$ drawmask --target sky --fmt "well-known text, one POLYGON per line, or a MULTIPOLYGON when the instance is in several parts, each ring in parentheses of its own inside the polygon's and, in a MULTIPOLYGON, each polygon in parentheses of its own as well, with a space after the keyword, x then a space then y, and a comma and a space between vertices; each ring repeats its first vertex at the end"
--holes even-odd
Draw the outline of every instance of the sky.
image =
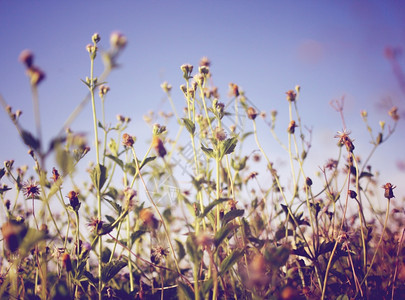
MULTIPOLYGON (((128 45, 119 59, 121 66, 110 75, 107 81, 111 89, 106 101, 106 119, 113 123, 117 114, 131 117, 132 121, 128 130, 141 141, 146 141, 150 134, 150 129, 141 118, 149 111, 171 110, 159 85, 165 80, 173 85, 173 98, 179 110, 186 104, 178 86, 184 83, 179 66, 187 62, 196 66, 204 55, 212 61, 211 71, 223 103, 228 101, 228 83, 233 82, 239 85, 261 111, 278 110, 280 118, 288 114, 285 92, 300 84, 301 90, 299 104, 301 116, 307 126, 313 130, 313 146, 308 160, 316 167, 323 165, 329 157, 337 154, 335 133, 343 128, 339 115, 330 105, 331 100, 345 98, 345 120, 360 153, 366 155, 371 149, 368 133, 360 117, 360 110, 367 110, 371 127, 376 131, 380 120, 391 121, 387 113, 391 105, 397 105, 404 112, 404 97, 390 63, 384 55, 385 47, 403 47, 405 43, 405 6, 399 1, 211 1, 0 1, 0 94, 13 108, 22 110, 21 124, 26 128, 34 128, 30 86, 23 67, 17 58, 23 49, 33 50, 35 62, 47 75, 39 88, 40 107, 44 139, 48 141, 59 132, 68 116, 86 95, 87 90, 80 80, 89 75, 90 63, 85 47, 91 40, 93 33, 97 32, 101 35, 100 49, 108 49, 110 32, 120 31, 128 38, 128 45)), ((400 120, 394 136, 376 152, 371 161, 380 170, 382 181, 390 181, 398 185, 397 192, 404 195, 400 182, 404 182, 405 173, 397 168, 398 161, 405 161, 404 121, 400 120)), ((14 159, 19 164, 30 163, 27 152, 5 112, 0 112, 0 125, 3 139, 0 155, 1 160, 14 159)), ((73 130, 92 134, 91 108, 88 104, 71 126, 73 130)), ((276 155, 281 152, 264 126, 260 125, 264 147, 276 155)), ((102 71, 102 63, 96 63, 96 74, 102 71)))

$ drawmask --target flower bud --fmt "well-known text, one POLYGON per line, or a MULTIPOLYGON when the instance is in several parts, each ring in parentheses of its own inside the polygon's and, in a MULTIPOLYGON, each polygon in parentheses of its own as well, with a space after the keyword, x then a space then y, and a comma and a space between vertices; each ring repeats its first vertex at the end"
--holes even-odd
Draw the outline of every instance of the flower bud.
POLYGON ((247 110, 247 114, 249 119, 254 120, 256 119, 254 118, 256 118, 258 114, 256 110, 253 107, 249 107, 247 110))
POLYGON ((72 264, 70 256, 68 253, 64 253, 62 257, 62 264, 64 268, 65 268, 67 272, 71 272, 72 270, 72 264))
POLYGON ((122 137, 122 142, 124 146, 129 147, 129 148, 133 146, 134 142, 134 138, 128 134, 126 133, 124 133, 122 137))
POLYGON ((288 101, 290 102, 294 102, 296 98, 296 93, 292 90, 290 90, 286 92, 287 98, 288 101))
POLYGON ((171 93, 170 92, 172 88, 173 87, 169 84, 167 83, 169 82, 165 81, 160 85, 163 91, 167 93, 171 93))
POLYGON ((163 143, 161 139, 157 136, 154 136, 152 140, 152 146, 158 154, 159 156, 163 158, 167 153, 163 143))
POLYGON ((30 50, 26 49, 20 53, 18 60, 22 63, 28 68, 31 68, 33 64, 34 55, 33 54, 30 50))
POLYGON ((287 131, 288 133, 293 134, 295 133, 295 127, 297 127, 297 126, 294 120, 290 121, 287 131))
POLYGON ((98 33, 94 33, 92 37, 92 40, 94 44, 96 44, 100 41, 100 37, 98 33))
POLYGON ((110 37, 110 43, 112 47, 119 50, 123 49, 126 45, 127 43, 127 39, 122 33, 118 32, 113 32, 110 37))

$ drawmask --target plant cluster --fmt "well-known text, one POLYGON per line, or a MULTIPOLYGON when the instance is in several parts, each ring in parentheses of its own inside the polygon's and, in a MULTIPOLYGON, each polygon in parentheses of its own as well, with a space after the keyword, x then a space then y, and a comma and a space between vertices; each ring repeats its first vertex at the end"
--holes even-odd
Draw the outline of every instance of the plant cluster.
POLYGON ((45 148, 40 123, 38 87, 45 77, 45 73, 35 66, 33 54, 27 50, 20 55, 20 61, 25 65, 32 89, 36 133, 24 129, 19 122, 23 111, 13 109, 0 97, 1 102, 26 146, 35 166, 30 176, 27 166, 14 167, 14 160, 6 160, 0 171, 0 196, 3 206, 1 220, 0 294, 2 299, 319 299, 398 299, 405 296, 404 204, 395 198, 395 184, 388 181, 382 186, 369 162, 376 149, 394 133, 399 119, 398 109, 394 106, 389 112, 390 124, 381 121, 377 134, 368 123, 367 112, 362 111, 361 116, 371 137, 372 149, 363 162, 356 152, 356 144, 345 124, 343 100, 331 103, 341 117, 344 129, 336 134, 336 154, 325 163, 316 177, 310 178, 306 161, 312 145, 311 130, 306 129, 299 114, 300 86, 286 92, 287 118, 280 117, 275 110, 268 115, 258 109, 237 84, 229 84, 229 102, 221 102, 217 87, 213 83, 210 61, 206 58, 201 59, 198 69, 187 63, 180 67, 184 82, 180 87, 184 98, 185 109, 179 113, 172 98, 172 86, 165 81, 161 86, 174 112, 162 113, 164 125, 152 124, 153 115, 144 118, 152 127, 148 151, 138 157, 136 133, 128 132, 129 117, 118 115, 116 125, 112 126, 105 120, 104 103, 110 89, 105 81, 127 43, 126 36, 114 32, 110 38, 111 49, 102 53, 98 48, 100 36, 95 33, 86 48, 90 59, 90 74, 83 82, 89 93, 66 121, 64 128, 45 148), (287 170, 282 169, 261 145, 257 121, 262 121, 266 129, 285 152, 289 165, 287 170), (92 107, 94 147, 88 145, 86 137, 69 129, 71 123, 89 101, 92 107), (89 182, 75 182, 77 166, 92 156, 92 162, 88 168, 89 182), (94 74, 94 64, 101 53, 106 68, 98 78, 94 74), (374 210, 373 202, 386 200, 386 211, 374 210), (55 164, 50 170, 46 165, 52 154, 55 164))

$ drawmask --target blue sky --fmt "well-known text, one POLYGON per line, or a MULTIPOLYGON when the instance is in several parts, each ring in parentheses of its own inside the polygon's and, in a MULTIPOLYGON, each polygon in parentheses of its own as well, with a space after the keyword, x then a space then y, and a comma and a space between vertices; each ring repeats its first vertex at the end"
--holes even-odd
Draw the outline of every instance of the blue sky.
MULTIPOLYGON (((35 64, 45 71, 47 78, 39 87, 44 136, 48 140, 58 132, 69 114, 86 94, 86 87, 78 80, 89 75, 89 59, 85 48, 94 32, 101 34, 100 48, 108 48, 109 33, 118 30, 127 36, 128 44, 120 60, 122 67, 114 72, 108 79, 111 91, 107 99, 107 119, 114 123, 116 114, 129 115, 133 121, 129 129, 142 140, 149 136, 149 130, 141 118, 148 110, 171 109, 159 85, 166 80, 174 86, 173 97, 179 109, 185 105, 178 86, 183 83, 179 66, 184 63, 198 64, 201 57, 206 56, 211 60, 214 83, 218 86, 222 102, 227 102, 228 82, 238 83, 255 105, 266 112, 276 108, 282 116, 287 116, 285 92, 299 84, 302 88, 300 112, 304 122, 314 130, 312 161, 319 166, 336 151, 334 134, 342 128, 339 116, 329 105, 330 100, 346 97, 345 117, 360 153, 369 153, 368 133, 360 121, 360 110, 367 109, 372 127, 378 131, 378 120, 389 120, 386 111, 377 104, 388 98, 400 108, 404 108, 404 95, 400 90, 390 64, 384 56, 386 46, 403 46, 405 42, 405 6, 399 1, 135 1, 4 1, 0 2, 0 38, 2 46, 0 54, 0 93, 13 108, 23 110, 22 125, 28 128, 34 128, 30 90, 23 66, 16 60, 23 49, 31 49, 35 55, 35 64)), ((382 168, 381 177, 393 182, 405 177, 396 169, 396 160, 404 159, 404 124, 401 120, 397 132, 387 145, 383 144, 371 162, 382 168)), ((0 150, 0 160, 15 159, 20 164, 29 162, 26 152, 5 112, 0 112, 0 125, 4 142, 0 150)), ((92 124, 90 118, 91 109, 89 104, 72 125, 73 129, 92 133, 92 124)), ((273 143, 267 140, 265 131, 264 145, 273 151, 273 143)), ((100 61, 95 71, 102 70, 100 61)))

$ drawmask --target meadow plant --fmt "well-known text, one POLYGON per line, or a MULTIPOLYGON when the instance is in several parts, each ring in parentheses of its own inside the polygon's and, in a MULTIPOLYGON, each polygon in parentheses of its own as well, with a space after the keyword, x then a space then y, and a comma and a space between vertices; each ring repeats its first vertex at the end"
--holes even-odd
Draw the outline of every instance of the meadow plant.
POLYGON ((403 199, 396 199, 396 183, 384 178, 383 185, 369 163, 374 152, 392 136, 400 118, 396 106, 389 109, 386 121, 379 124, 377 134, 368 121, 368 112, 362 111, 360 115, 371 138, 371 151, 363 162, 358 155, 355 141, 346 125, 343 99, 331 103, 343 121, 335 137, 336 151, 315 176, 306 162, 312 146, 312 130, 307 129, 299 112, 301 87, 297 86, 284 94, 288 114, 285 118, 273 110, 269 114, 257 108, 238 84, 230 83, 228 97, 221 98, 213 81, 210 59, 204 57, 197 67, 186 63, 178 70, 184 81, 180 88, 184 99, 172 99, 172 87, 167 81, 160 85, 174 111, 161 113, 163 124, 153 124, 154 112, 144 118, 151 126, 149 149, 139 156, 136 133, 128 131, 130 118, 118 114, 116 126, 111 126, 105 119, 104 103, 110 89, 105 79, 118 65, 117 61, 127 42, 125 35, 116 32, 111 35, 109 51, 99 51, 100 35, 94 34, 86 48, 90 61, 90 73, 83 81, 89 93, 68 118, 62 130, 46 145, 43 139, 40 119, 38 86, 45 80, 45 73, 35 66, 33 52, 25 49, 18 59, 24 64, 32 91, 35 120, 35 133, 23 128, 19 121, 23 116, 21 110, 15 110, 0 97, 2 105, 26 146, 34 167, 16 166, 15 160, 6 160, 0 171, 0 195, 3 205, 1 220, 0 294, 2 299, 301 299, 400 299, 405 297, 404 214, 403 199), (85 136, 68 128, 89 101, 91 105, 94 141, 89 145, 85 136), (284 168, 260 143, 271 135, 284 153, 290 167, 284 168), (85 157, 91 160, 86 182, 76 182, 74 173, 85 157), (93 69, 101 55, 105 71, 97 77, 93 69), (386 211, 375 210, 372 205, 386 199, 386 211), (180 102, 185 110, 177 110, 180 102))

